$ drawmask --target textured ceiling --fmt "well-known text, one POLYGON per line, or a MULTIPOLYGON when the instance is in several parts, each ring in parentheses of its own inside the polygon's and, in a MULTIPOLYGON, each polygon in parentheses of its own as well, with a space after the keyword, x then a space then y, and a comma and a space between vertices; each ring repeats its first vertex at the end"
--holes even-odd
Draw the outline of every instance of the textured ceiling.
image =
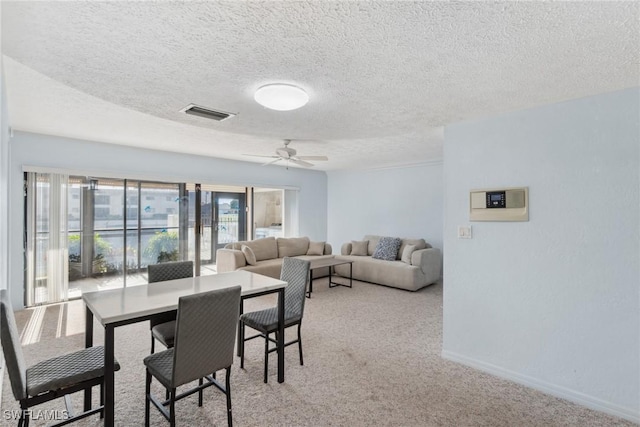
POLYGON ((10 124, 14 129, 247 161, 260 161, 242 153, 271 155, 284 138, 307 140, 291 143, 301 155, 328 155, 330 161, 316 164, 315 169, 372 168, 441 161, 444 126, 450 123, 639 85, 640 49, 640 6, 638 2, 481 2, 329 1, 127 2, 2 2, 2 40, 10 124), (254 89, 269 82, 293 83, 307 90, 311 101, 300 110, 281 112, 265 109, 253 101, 254 89), (216 122, 178 112, 190 103, 239 114, 225 122, 216 122))

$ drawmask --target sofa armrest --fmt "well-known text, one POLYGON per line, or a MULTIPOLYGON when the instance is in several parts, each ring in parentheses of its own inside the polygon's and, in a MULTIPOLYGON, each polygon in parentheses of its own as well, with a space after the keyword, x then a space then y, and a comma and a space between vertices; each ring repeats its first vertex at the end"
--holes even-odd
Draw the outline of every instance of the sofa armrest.
POLYGON ((218 273, 223 272, 235 271, 239 268, 247 265, 245 256, 242 251, 238 250, 230 249, 218 249, 216 252, 216 269, 218 273))
POLYGON ((329 243, 325 243, 324 248, 323 254, 326 255, 331 255, 332 253, 332 247, 329 243))
POLYGON ((440 278, 442 265, 442 258, 441 251, 436 248, 428 248, 414 251, 411 257, 411 265, 419 266, 429 281, 430 284, 436 281, 440 278))
POLYGON ((352 245, 349 241, 348 243, 344 243, 341 247, 341 255, 351 255, 352 245))

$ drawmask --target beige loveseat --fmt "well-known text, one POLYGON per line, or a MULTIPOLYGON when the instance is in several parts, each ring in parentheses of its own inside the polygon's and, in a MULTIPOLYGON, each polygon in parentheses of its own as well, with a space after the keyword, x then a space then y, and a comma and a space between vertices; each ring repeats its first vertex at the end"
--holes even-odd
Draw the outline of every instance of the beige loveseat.
MULTIPOLYGON (((311 243, 309 237, 283 238, 268 237, 249 241, 236 242, 228 244, 222 249, 217 250, 216 259, 217 273, 226 272, 241 269, 276 278, 280 278, 282 263, 285 256, 311 260, 326 258, 333 258, 331 244, 323 243, 322 255, 307 255, 311 243), (241 249, 243 245, 250 247, 255 257, 255 265, 248 264, 246 255, 241 249)), ((325 271, 314 272, 314 277, 325 276, 325 271)))
MULTIPOLYGON (((352 243, 344 243, 341 248, 341 255, 336 255, 335 259, 341 259, 353 261, 353 279, 414 291, 418 290, 435 282, 440 278, 442 265, 442 256, 440 250, 432 247, 423 239, 403 239, 395 260, 391 261, 371 258, 381 236, 365 235, 362 241, 368 241, 366 248, 366 254, 358 255, 352 254, 352 243), (414 245, 414 249, 403 261, 402 256, 406 245, 414 245)), ((349 277, 349 265, 340 265, 335 267, 336 274, 349 277)))

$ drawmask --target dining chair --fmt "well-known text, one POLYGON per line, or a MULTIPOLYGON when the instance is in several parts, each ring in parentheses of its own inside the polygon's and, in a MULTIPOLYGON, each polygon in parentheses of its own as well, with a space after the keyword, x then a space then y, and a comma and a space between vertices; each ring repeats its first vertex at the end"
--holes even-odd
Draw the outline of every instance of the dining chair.
POLYGON ((161 352, 149 355, 144 360, 146 373, 145 426, 149 427, 150 403, 154 405, 169 422, 171 427, 175 427, 175 402, 197 392, 199 395, 198 406, 202 406, 204 388, 214 386, 226 395, 228 425, 232 427, 232 416, 230 386, 230 376, 234 355, 235 337, 240 305, 241 286, 233 287, 186 296, 179 298, 174 347, 161 352), (151 394, 151 382, 154 377, 166 388, 169 398, 161 402, 151 394), (199 385, 177 395, 176 388, 198 379, 199 385), (216 372, 222 369, 226 370, 225 386, 216 380, 216 372))
MULTIPOLYGON (((297 339, 284 343, 285 347, 297 343, 299 351, 300 365, 303 365, 303 358, 301 332, 301 326, 304 310, 306 290, 309 278, 310 262, 308 261, 289 257, 285 257, 283 261, 280 279, 289 283, 285 289, 285 303, 284 312, 285 322, 284 327, 286 328, 297 325, 297 339)), ((244 368, 244 360, 245 342, 260 337, 265 338, 264 371, 264 382, 267 383, 268 375, 268 356, 270 352, 276 351, 277 347, 270 348, 270 342, 277 343, 279 338, 277 333, 278 327, 278 306, 266 309, 242 314, 239 319, 240 325, 240 346, 241 368, 244 368), (259 332, 259 334, 245 338, 245 325, 259 332), (268 335, 275 332, 275 340, 268 335)))
MULTIPOLYGON (((47 402, 60 397, 64 397, 67 410, 60 422, 53 425, 59 426, 99 413, 103 417, 104 350, 102 346, 92 347, 41 361, 27 368, 20 342, 20 337, 16 323, 14 313, 6 290, 0 290, 0 339, 6 363, 6 367, 14 396, 20 405, 20 416, 17 427, 28 427, 30 421, 31 407, 47 402), (96 385, 100 385, 100 406, 95 408, 85 407, 82 413, 74 415, 71 409, 69 395, 76 392, 90 389, 96 385)), ((115 360, 115 371, 120 369, 119 363, 115 360)))
MULTIPOLYGON (((157 264, 148 265, 148 283, 153 283, 170 280, 193 277, 193 261, 176 261, 157 264)), ((151 353, 155 352, 155 341, 157 340, 167 348, 173 347, 174 343, 176 313, 174 312, 163 313, 156 316, 150 320, 151 336, 151 353)))

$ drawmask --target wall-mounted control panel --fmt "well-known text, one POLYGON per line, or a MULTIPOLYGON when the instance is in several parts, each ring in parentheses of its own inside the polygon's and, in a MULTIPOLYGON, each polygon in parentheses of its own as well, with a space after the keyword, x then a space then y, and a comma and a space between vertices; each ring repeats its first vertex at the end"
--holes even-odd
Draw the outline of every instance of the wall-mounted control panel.
POLYGON ((520 187, 518 188, 484 189, 480 190, 472 190, 470 193, 470 221, 528 221, 528 187, 520 187))
POLYGON ((488 191, 484 194, 486 194, 486 208, 506 208, 506 191, 488 191))

